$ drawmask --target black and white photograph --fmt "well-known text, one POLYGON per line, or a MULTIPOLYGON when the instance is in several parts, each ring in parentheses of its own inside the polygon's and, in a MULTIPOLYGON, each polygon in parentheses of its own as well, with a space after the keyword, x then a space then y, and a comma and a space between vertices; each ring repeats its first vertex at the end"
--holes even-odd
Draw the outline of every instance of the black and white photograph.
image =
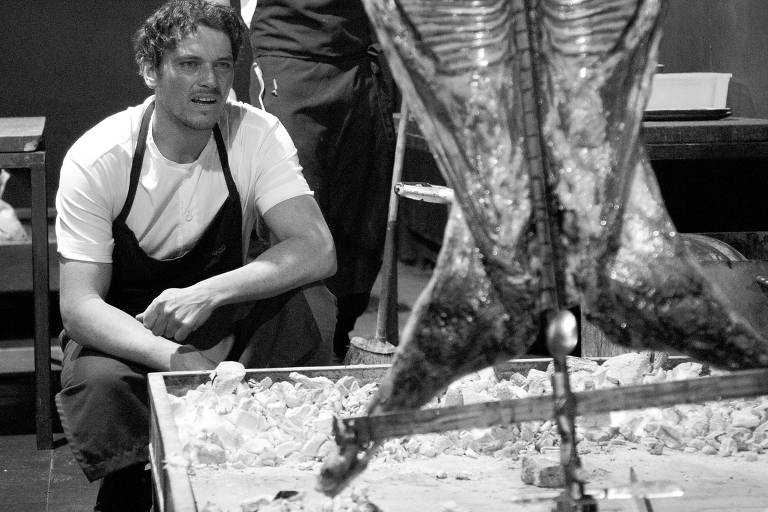
POLYGON ((0 482, 1 512, 768 512, 768 4, 763 0, 4 0, 0 6, 0 482))

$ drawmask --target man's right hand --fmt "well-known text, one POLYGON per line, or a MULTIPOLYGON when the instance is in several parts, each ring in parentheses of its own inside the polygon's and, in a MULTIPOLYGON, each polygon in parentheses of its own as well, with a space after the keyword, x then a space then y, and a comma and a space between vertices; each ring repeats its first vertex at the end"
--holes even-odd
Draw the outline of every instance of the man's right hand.
POLYGON ((185 341, 188 336, 206 322, 218 305, 212 300, 213 292, 199 283, 185 288, 169 288, 160 293, 147 307, 144 311, 136 315, 136 319, 140 322, 155 335, 180 342, 185 341))
POLYGON ((215 369, 218 363, 205 356, 203 352, 190 345, 181 345, 175 353, 171 354, 170 361, 170 371, 190 371, 211 370, 215 369))

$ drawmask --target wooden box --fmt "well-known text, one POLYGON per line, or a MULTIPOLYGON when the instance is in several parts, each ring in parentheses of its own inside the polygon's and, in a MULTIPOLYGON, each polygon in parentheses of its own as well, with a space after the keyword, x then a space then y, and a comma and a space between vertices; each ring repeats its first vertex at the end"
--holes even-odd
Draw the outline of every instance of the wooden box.
MULTIPOLYGON (((167 372, 149 373, 148 380, 151 415, 150 422, 150 457, 156 501, 155 508, 156 512, 196 512, 198 509, 186 469, 167 465, 162 462, 171 454, 182 453, 182 449, 174 420, 168 395, 182 396, 188 391, 209 380, 210 371, 198 372, 167 372)), ((351 367, 337 366, 329 367, 268 369, 262 370, 247 370, 246 380, 259 380, 269 377, 276 381, 287 380, 290 372, 299 372, 310 377, 323 376, 336 380, 347 375, 355 376, 361 382, 379 381, 390 365, 370 365, 351 367)))
MULTIPOLYGON (((185 468, 172 465, 165 465, 164 461, 175 454, 181 454, 182 450, 168 395, 182 396, 188 391, 210 380, 210 372, 170 372, 150 373, 148 378, 151 415, 150 454, 156 502, 155 512, 198 512, 207 498, 199 496, 197 501, 193 491, 193 483, 185 468)), ((361 384, 381 380, 390 365, 307 367, 257 370, 247 370, 246 380, 260 380, 269 376, 273 381, 289 380, 290 373, 298 372, 309 377, 323 376, 335 381, 344 376, 354 376, 361 384)), ((544 371, 551 362, 550 358, 513 359, 493 368, 499 379, 509 378, 512 373, 526 374, 531 368, 544 371)), ((500 486, 499 494, 504 494, 522 486, 518 478, 517 482, 504 480, 504 485, 500 486)), ((666 361, 665 368, 670 368, 690 359, 673 355, 666 361)), ((601 364, 607 358, 589 358, 601 364)), ((500 480, 510 475, 499 475, 500 480)), ((500 497, 494 497, 503 504, 500 497)), ((266 468, 273 471, 277 468, 266 468)))

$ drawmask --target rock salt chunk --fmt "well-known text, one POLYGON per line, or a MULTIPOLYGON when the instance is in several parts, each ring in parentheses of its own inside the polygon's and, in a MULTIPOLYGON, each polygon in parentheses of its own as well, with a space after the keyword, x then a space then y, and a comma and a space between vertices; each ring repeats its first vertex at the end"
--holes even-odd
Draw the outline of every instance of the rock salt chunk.
POLYGON ((297 392, 295 388, 291 383, 283 381, 275 383, 270 389, 275 395, 276 399, 283 402, 289 408, 297 407, 302 404, 301 399, 297 396, 297 392))
POLYGON ((350 375, 340 377, 340 379, 333 385, 338 389, 345 395, 355 390, 355 388, 359 389, 359 384, 356 378, 350 375))
POLYGON ((243 500, 240 504, 241 512, 257 512, 264 509, 272 503, 272 497, 264 495, 258 497, 250 498, 243 500))
POLYGON ((332 387, 334 382, 328 378, 323 376, 313 377, 312 378, 297 372, 292 372, 288 375, 290 379, 303 387, 313 389, 322 389, 332 387))
POLYGON ((332 428, 334 417, 333 413, 327 410, 320 410, 315 417, 312 418, 311 425, 312 429, 317 432, 326 433, 330 433, 332 430, 332 428))
POLYGON ((247 410, 236 410, 231 414, 231 419, 238 428, 244 430, 246 434, 252 434, 264 431, 267 427, 267 422, 263 415, 258 413, 254 413, 247 410))
POLYGON ((459 406, 464 406, 464 400, 463 395, 461 390, 457 388, 449 388, 444 395, 444 406, 448 407, 459 406))
POLYGON ((677 427, 663 424, 658 422, 652 421, 645 425, 644 429, 647 434, 663 443, 667 447, 673 449, 680 449, 682 446, 682 433, 677 427))
POLYGON ((631 352, 612 357, 603 362, 602 367, 607 370, 606 379, 623 386, 634 384, 641 383, 644 375, 652 370, 650 358, 651 352, 631 352))
POLYGON ((270 441, 266 439, 261 437, 252 438, 245 441, 242 446, 247 452, 259 455, 266 452, 274 451, 274 447, 270 441))
POLYGON ((651 436, 640 438, 640 444, 652 455, 662 455, 664 448, 664 443, 660 440, 651 436))
POLYGON ((235 449, 240 443, 240 434, 236 427, 230 423, 226 422, 221 422, 212 429, 211 433, 222 447, 226 449, 235 449))
POLYGON ((731 438, 736 442, 738 451, 742 451, 750 449, 750 444, 753 439, 752 430, 748 428, 738 427, 729 427, 726 431, 726 436, 731 438))
POLYGON ((718 455, 725 457, 729 457, 736 454, 738 451, 738 446, 736 441, 732 437, 726 436, 721 439, 720 447, 718 451, 718 455))
POLYGON ((490 397, 485 393, 472 390, 463 390, 462 395, 463 401, 465 405, 490 401, 490 397))
POLYGON ((528 373, 526 380, 527 388, 528 392, 533 395, 537 395, 551 393, 551 387, 550 376, 545 372, 531 368, 528 373))
POLYGON ((552 488, 563 487, 565 483, 565 478, 564 471, 558 460, 552 457, 536 456, 523 456, 521 462, 521 479, 524 483, 537 486, 537 487, 552 488))
POLYGON ((469 447, 465 449, 464 454, 466 456, 475 459, 479 458, 479 454, 473 449, 469 447))
POLYGON ((266 404, 265 408, 269 416, 276 417, 282 416, 287 412, 287 407, 285 403, 281 401, 273 401, 266 404))
POLYGON ((305 423, 309 423, 314 417, 316 410, 309 404, 304 404, 300 406, 288 409, 285 414, 285 418, 301 428, 305 423))
POLYGON ((731 425, 735 427, 754 428, 758 426, 761 422, 761 417, 759 413, 752 409, 741 409, 733 412, 731 416, 731 425))
POLYGON ((246 373, 244 366, 238 362, 230 361, 223 361, 217 365, 216 369, 212 372, 213 378, 213 391, 219 396, 229 394, 234 392, 238 385, 243 379, 246 373))
POLYGON ((768 421, 765 421, 756 427, 753 432, 753 442, 758 443, 758 444, 768 439, 768 421))
POLYGON ((440 512, 466 512, 466 509, 459 506, 456 502, 452 501, 439 502, 440 512))
POLYGON ((667 379, 670 381, 685 380, 697 378, 701 375, 702 367, 701 363, 685 362, 677 365, 668 372, 667 379))
POLYGON ((273 384, 273 379, 268 376, 258 381, 251 381, 251 385, 255 392, 265 391, 270 388, 273 384))
POLYGON ((433 445, 436 451, 440 453, 443 453, 453 446, 453 442, 445 435, 440 435, 433 441, 433 445))
POLYGON ((265 407, 270 404, 279 401, 279 399, 275 393, 270 389, 257 392, 253 394, 253 399, 260 404, 265 407))
POLYGON ((329 439, 328 435, 324 434, 315 434, 308 439, 301 448, 301 453, 303 457, 309 458, 313 458, 317 457, 319 451, 321 446, 329 439))
POLYGON ((197 444, 196 448, 196 455, 195 459, 201 464, 208 464, 213 465, 218 464, 222 464, 226 462, 226 453, 223 447, 220 446, 211 442, 205 442, 197 444))
POLYGON ((431 458, 436 457, 438 453, 434 445, 429 442, 424 442, 419 448, 418 454, 431 458))
POLYGON ((292 440, 281 443, 275 447, 276 456, 283 459, 286 458, 293 453, 299 451, 301 447, 300 444, 292 440))

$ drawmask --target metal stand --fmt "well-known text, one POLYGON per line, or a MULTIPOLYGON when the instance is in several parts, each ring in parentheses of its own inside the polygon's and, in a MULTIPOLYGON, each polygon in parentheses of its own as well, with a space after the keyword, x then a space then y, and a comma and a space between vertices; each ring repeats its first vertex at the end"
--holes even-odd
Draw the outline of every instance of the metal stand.
POLYGON ((576 449, 575 430, 576 400, 571 390, 567 367, 567 356, 576 346, 578 339, 576 318, 569 310, 561 310, 549 322, 546 333, 547 346, 553 358, 554 370, 552 378, 554 414, 561 440, 560 447, 560 460, 565 476, 565 489, 556 502, 555 512, 597 512, 597 502, 585 493, 580 459, 576 449))

